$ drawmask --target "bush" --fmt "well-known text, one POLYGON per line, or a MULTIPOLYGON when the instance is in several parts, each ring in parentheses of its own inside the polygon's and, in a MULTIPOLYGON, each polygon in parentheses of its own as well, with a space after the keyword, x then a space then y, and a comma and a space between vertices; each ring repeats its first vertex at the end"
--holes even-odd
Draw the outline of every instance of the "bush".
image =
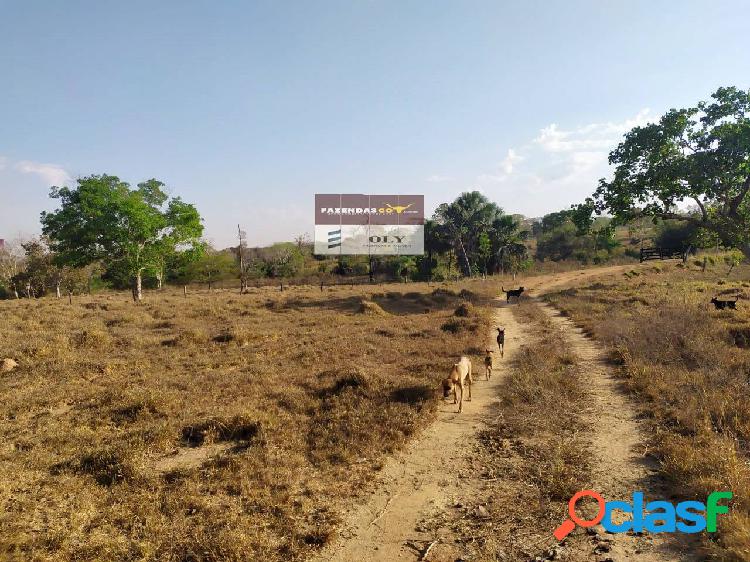
POLYGON ((472 304, 468 302, 463 302, 454 310, 454 315, 458 317, 467 317, 472 316, 476 313, 472 304))

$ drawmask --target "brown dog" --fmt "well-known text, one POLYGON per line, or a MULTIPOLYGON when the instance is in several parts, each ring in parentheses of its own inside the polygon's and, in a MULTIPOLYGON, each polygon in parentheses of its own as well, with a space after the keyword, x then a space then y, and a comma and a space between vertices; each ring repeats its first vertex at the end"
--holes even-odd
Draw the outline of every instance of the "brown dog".
POLYGON ((501 357, 504 357, 504 347, 505 333, 505 329, 503 328, 498 328, 500 327, 496 328, 498 332, 497 339, 498 346, 501 354, 501 357))
POLYGON ((486 372, 486 380, 490 380, 492 372, 493 366, 493 362, 491 354, 494 352, 488 349, 486 351, 486 355, 484 359, 484 363, 486 372))
POLYGON ((471 400, 471 386, 473 382, 472 373, 472 367, 470 359, 465 356, 461 356, 459 362, 453 365, 449 376, 442 381, 444 399, 447 398, 452 391, 454 399, 454 404, 459 403, 458 413, 462 412, 463 397, 464 391, 464 386, 468 384, 468 396, 467 400, 471 400), (460 389, 461 395, 459 400, 457 396, 457 389, 460 389))

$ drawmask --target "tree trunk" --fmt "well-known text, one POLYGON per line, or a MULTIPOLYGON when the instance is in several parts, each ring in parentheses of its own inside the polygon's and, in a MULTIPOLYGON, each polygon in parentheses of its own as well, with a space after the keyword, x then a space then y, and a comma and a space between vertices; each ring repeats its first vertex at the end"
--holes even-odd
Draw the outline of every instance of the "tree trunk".
POLYGON ((142 299, 142 277, 140 269, 136 274, 134 280, 133 278, 132 294, 134 302, 140 303, 142 299))
POLYGON ((162 289, 162 280, 163 274, 164 273, 161 272, 157 273, 157 289, 160 290, 162 289))
POLYGON ((461 256, 463 260, 462 266, 464 270, 464 276, 471 277, 472 272, 471 267, 466 250, 462 240, 459 236, 458 240, 460 247, 461 252, 461 256))
POLYGON ((61 297, 60 284, 59 280, 56 284, 56 296, 59 300, 61 297))

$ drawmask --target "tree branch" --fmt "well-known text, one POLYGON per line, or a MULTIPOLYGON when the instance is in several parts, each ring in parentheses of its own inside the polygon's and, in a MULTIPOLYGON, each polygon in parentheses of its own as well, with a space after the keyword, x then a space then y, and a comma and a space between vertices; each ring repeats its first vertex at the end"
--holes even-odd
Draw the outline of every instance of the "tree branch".
POLYGON ((701 211, 702 217, 704 222, 708 222, 708 215, 705 207, 703 203, 699 198, 699 197, 696 196, 692 198, 694 199, 701 211))
POLYGON ((744 199, 750 191, 750 175, 748 175, 742 185, 740 191, 738 195, 732 199, 728 211, 728 216, 735 217, 737 216, 737 210, 744 199))

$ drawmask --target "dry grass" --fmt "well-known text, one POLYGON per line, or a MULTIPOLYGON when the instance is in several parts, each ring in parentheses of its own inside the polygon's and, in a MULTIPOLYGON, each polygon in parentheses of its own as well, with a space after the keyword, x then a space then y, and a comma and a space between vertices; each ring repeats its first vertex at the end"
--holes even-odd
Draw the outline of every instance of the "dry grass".
POLYGON ((597 338, 610 346, 612 361, 619 365, 628 388, 635 394, 653 423, 653 445, 676 498, 704 500, 713 490, 730 490, 734 492, 731 515, 720 521, 718 540, 707 542, 711 555, 723 560, 746 560, 750 559, 750 449, 750 351, 747 346, 747 336, 750 332, 750 268, 735 269, 731 280, 724 279, 719 272, 700 273, 695 265, 684 267, 680 264, 648 268, 644 273, 630 274, 610 283, 559 292, 550 297, 555 304, 597 338), (741 295, 737 311, 717 311, 708 303, 713 295, 732 293, 741 295))
POLYGON ((401 447, 434 417, 439 379, 458 354, 470 353, 477 362, 487 320, 472 306, 467 316, 454 317, 456 307, 497 290, 489 281, 460 292, 461 286, 393 285, 389 291, 367 288, 253 290, 247 295, 219 291, 183 296, 177 293, 151 294, 141 307, 129 303, 126 295, 105 295, 67 303, 51 299, 0 302, 0 357, 14 357, 20 367, 0 377, 0 558, 31 560, 152 560, 181 561, 301 559, 335 536, 339 506, 363 494, 385 455, 401 447), (467 323, 450 332, 439 328, 453 319, 467 323))

